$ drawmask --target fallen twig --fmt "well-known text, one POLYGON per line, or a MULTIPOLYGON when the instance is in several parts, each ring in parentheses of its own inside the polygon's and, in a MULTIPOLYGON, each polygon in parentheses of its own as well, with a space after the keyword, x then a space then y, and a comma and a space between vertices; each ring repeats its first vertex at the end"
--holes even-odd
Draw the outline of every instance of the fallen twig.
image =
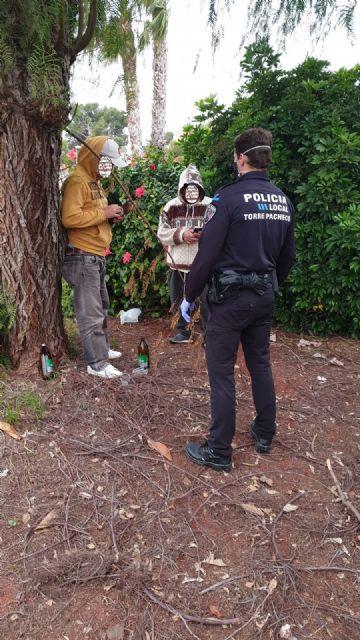
POLYGON ((112 486, 111 501, 110 526, 113 546, 115 554, 115 561, 118 562, 119 558, 119 552, 117 544, 116 539, 114 528, 115 508, 115 491, 114 482, 112 486))
POLYGON ((155 595, 145 588, 144 587, 144 592, 149 599, 153 602, 157 604, 164 609, 184 620, 200 624, 207 625, 219 626, 236 624, 240 622, 239 618, 226 619, 210 618, 205 618, 184 613, 179 611, 170 605, 158 599, 155 595))
POLYGON ((342 503, 348 508, 357 519, 360 523, 360 513, 358 510, 351 502, 346 496, 342 490, 339 482, 332 468, 330 459, 326 459, 326 465, 335 484, 338 493, 342 503))
MULTIPOLYGON (((284 512, 282 507, 280 511, 275 518, 272 524, 271 535, 271 540, 274 548, 276 559, 282 561, 284 560, 281 553, 276 540, 276 526, 281 516, 284 512)), ((292 500, 287 501, 287 504, 292 504, 300 498, 305 496, 305 492, 300 492, 291 499, 292 500)))
POLYGON ((230 640, 233 638, 241 631, 250 624, 253 620, 257 618, 263 606, 275 589, 277 585, 276 579, 274 579, 270 582, 268 591, 265 597, 257 607, 254 613, 242 626, 235 630, 228 636, 224 640, 230 640))
POLYGON ((204 594, 214 590, 222 585, 231 583, 248 576, 248 574, 243 574, 237 576, 229 577, 214 584, 206 588, 199 592, 199 595, 204 595, 204 594))

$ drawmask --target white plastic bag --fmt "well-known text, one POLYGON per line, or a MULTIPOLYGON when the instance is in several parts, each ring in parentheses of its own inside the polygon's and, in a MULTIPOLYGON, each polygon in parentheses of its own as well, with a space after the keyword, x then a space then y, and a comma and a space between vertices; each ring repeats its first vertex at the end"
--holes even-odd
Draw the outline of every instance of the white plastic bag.
POLYGON ((119 314, 121 324, 128 323, 138 323, 138 320, 141 313, 141 309, 139 308, 133 308, 126 311, 121 310, 119 314))

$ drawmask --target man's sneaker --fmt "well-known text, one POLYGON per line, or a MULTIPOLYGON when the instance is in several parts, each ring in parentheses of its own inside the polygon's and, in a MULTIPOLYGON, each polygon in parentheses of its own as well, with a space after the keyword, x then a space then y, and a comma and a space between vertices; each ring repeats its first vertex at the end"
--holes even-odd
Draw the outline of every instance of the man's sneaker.
POLYGON ((269 438, 260 437, 256 432, 256 424, 254 419, 250 424, 249 428, 251 437, 256 440, 255 448, 256 452, 262 454, 267 454, 271 452, 272 446, 271 447, 272 441, 272 436, 269 438))
POLYGON ((87 367, 87 372, 88 374, 104 378, 115 378, 120 377, 124 374, 122 372, 114 367, 110 364, 107 364, 104 369, 100 370, 96 370, 94 369, 89 365, 87 367))
POLYGON ((191 341, 191 335, 186 335, 179 333, 174 336, 169 338, 169 342, 173 344, 188 343, 191 341))
POLYGON ((206 441, 202 444, 198 443, 188 443, 185 448, 185 455, 194 463, 203 466, 207 466, 217 471, 230 471, 232 466, 231 457, 224 457, 217 454, 211 449, 206 441))
POLYGON ((119 358, 122 356, 122 352, 110 349, 109 348, 108 355, 108 359, 110 360, 119 358))

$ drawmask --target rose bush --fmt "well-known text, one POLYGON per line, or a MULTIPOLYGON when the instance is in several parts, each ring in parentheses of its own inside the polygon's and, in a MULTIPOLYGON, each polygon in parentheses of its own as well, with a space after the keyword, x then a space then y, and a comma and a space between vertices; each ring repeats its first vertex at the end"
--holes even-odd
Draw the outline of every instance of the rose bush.
POLYGON ((166 312, 169 306, 169 300, 167 282, 167 270, 164 250, 157 239, 156 234, 160 212, 165 203, 177 195, 179 176, 185 166, 157 152, 149 151, 147 158, 137 159, 131 162, 129 166, 119 171, 118 176, 123 185, 123 189, 110 180, 106 185, 109 203, 119 203, 124 206, 125 216, 120 223, 112 225, 113 239, 111 245, 111 254, 107 259, 107 283, 111 304, 111 312, 116 313, 121 309, 126 309, 137 306, 155 316, 166 312), (128 195, 132 196, 130 201, 128 195))
POLYGON ((143 197, 145 193, 145 190, 144 185, 142 185, 135 189, 135 197, 138 198, 138 199, 143 197))
POLYGON ((123 264, 128 264, 131 260, 132 255, 131 254, 130 252, 126 251, 123 256, 122 259, 123 264))

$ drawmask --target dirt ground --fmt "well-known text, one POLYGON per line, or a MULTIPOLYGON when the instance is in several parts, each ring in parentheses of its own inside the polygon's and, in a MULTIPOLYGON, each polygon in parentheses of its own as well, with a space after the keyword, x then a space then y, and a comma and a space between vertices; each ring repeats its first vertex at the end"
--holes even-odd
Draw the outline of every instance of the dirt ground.
POLYGON ((16 440, 0 432, 1 533, 0 604, 0 635, 7 640, 192 640, 312 639, 355 640, 360 637, 360 483, 359 479, 360 409, 360 343, 340 338, 322 339, 286 334, 275 328, 271 349, 278 404, 278 431, 271 456, 257 456, 247 430, 253 415, 250 382, 240 353, 237 365, 237 429, 234 445, 234 467, 230 473, 219 473, 192 465, 182 453, 187 441, 205 436, 209 422, 209 390, 200 336, 190 345, 170 345, 167 340, 172 331, 168 318, 125 325, 111 319, 112 346, 124 352, 118 366, 129 374, 128 383, 88 377, 74 337, 72 360, 63 364, 54 380, 26 379, 2 370, 0 383, 4 395, 22 396, 29 388, 45 402, 45 413, 41 418, 35 409, 21 410, 15 427, 22 439, 16 440), (132 376, 140 336, 149 342, 152 366, 149 375, 132 376))

